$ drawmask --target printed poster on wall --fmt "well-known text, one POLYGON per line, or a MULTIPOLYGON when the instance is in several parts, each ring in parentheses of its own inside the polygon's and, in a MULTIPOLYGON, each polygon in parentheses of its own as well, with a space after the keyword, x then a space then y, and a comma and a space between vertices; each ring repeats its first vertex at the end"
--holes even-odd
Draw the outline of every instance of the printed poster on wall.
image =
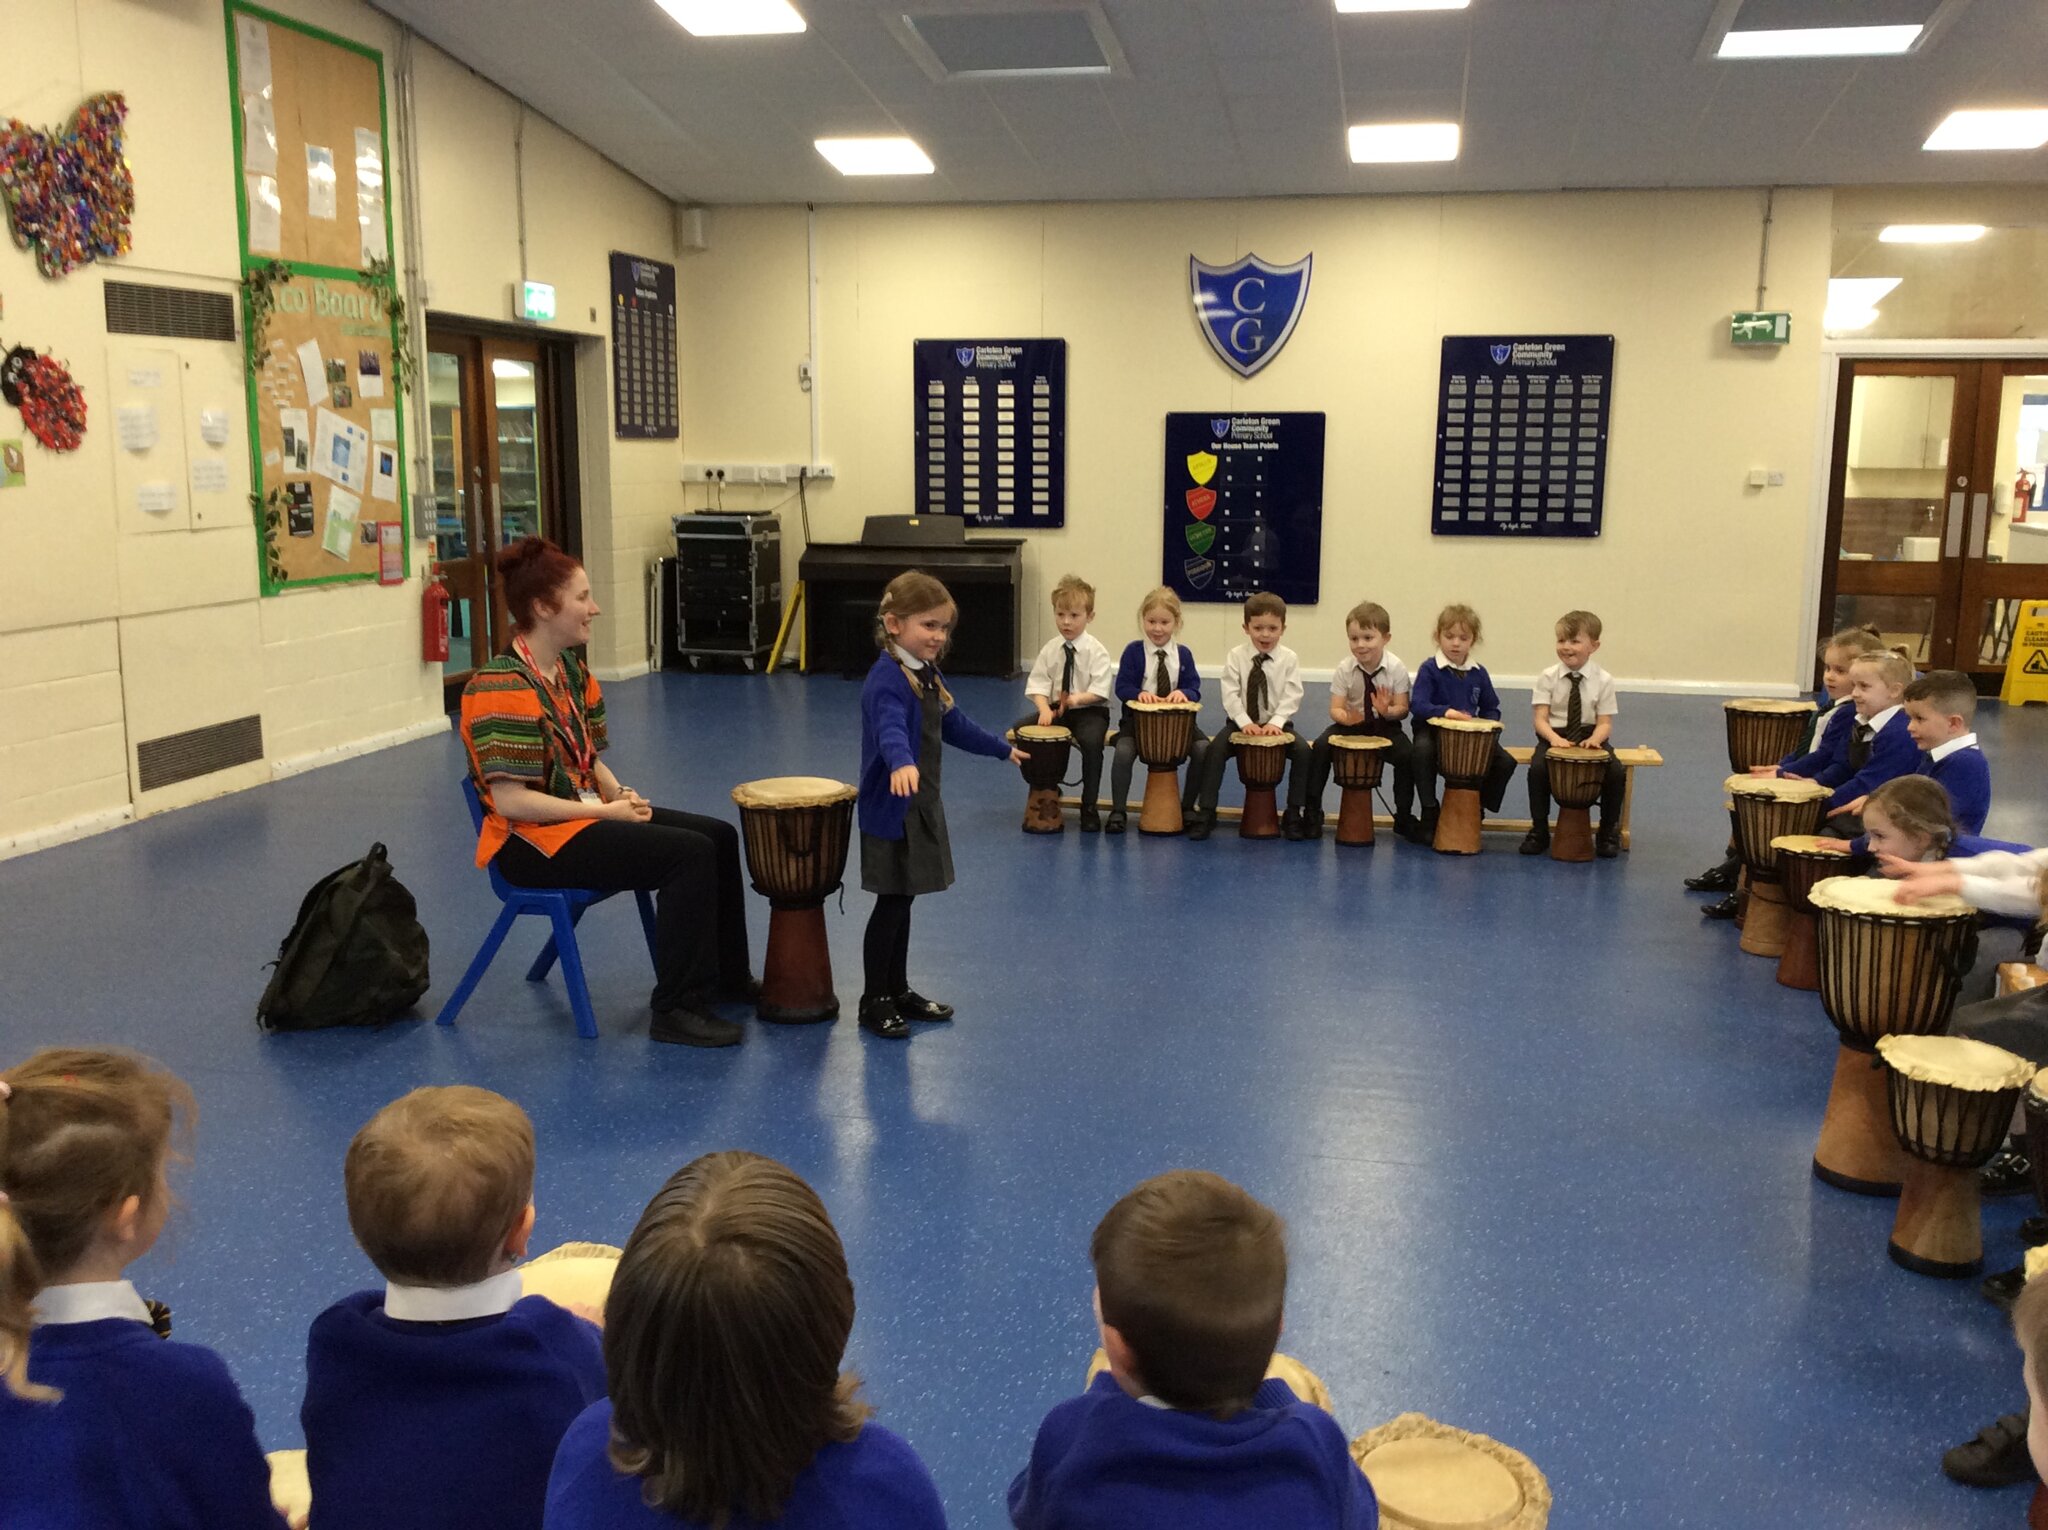
POLYGON ((615 437, 623 439, 677 439, 679 435, 675 266, 621 252, 610 253, 615 437))
POLYGON ((1612 335, 1447 337, 1443 340, 1431 530, 1439 535, 1598 537, 1602 525, 1605 463, 1612 401, 1614 339, 1612 335))
POLYGON ((1319 412, 1224 415, 1173 413, 1166 415, 1163 581, 1188 601, 1237 602, 1263 589, 1293 604, 1315 604, 1318 599, 1326 416, 1319 412))
POLYGON ((914 342, 914 433, 920 490, 917 503, 922 514, 962 514, 970 525, 1038 529, 1064 526, 1065 339, 1022 340, 919 340, 914 342))

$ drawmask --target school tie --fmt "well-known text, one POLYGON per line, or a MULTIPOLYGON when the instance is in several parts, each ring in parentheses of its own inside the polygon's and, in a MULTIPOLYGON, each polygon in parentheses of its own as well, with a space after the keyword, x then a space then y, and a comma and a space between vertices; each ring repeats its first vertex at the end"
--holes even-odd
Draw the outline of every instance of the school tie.
POLYGON ((1165 698, 1170 692, 1172 687, 1167 666, 1165 649, 1156 650, 1155 659, 1155 668, 1152 688, 1155 695, 1165 698))
POLYGON ((1075 648, 1072 643, 1063 644, 1064 662, 1059 690, 1062 699, 1072 691, 1076 657, 1075 648))
POLYGON ((1565 735, 1576 742, 1583 723, 1582 702, 1582 674, 1574 672, 1567 676, 1570 686, 1565 725, 1565 735))
POLYGON ((1859 721, 1855 725, 1848 751, 1848 761, 1853 771, 1860 771, 1867 762, 1872 749, 1873 731, 1869 724, 1859 721))
POLYGON ((1365 672, 1361 666, 1359 671, 1361 682, 1361 697, 1360 708, 1366 722, 1372 721, 1374 714, 1373 700, 1375 683, 1384 670, 1384 665, 1370 673, 1365 672))
POLYGON ((1260 653, 1253 660, 1253 671, 1247 687, 1247 710, 1251 721, 1255 724, 1264 723, 1268 700, 1265 667, 1270 659, 1270 654, 1260 653))

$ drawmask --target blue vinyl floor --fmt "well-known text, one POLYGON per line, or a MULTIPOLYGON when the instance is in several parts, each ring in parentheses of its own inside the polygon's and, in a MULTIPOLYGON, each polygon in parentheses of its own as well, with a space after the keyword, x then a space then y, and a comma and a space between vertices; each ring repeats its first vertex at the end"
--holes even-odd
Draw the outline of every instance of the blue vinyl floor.
MULTIPOLYGON (((1619 742, 1658 745, 1671 765, 1639 774, 1633 854, 1582 867, 1521 858, 1505 836, 1468 861, 1382 840, 1372 852, 1278 842, 1021 835, 1022 784, 1014 768, 954 753, 945 772, 959 883, 916 906, 912 982, 959 1007, 960 1021, 890 1045, 837 1026, 750 1029, 744 1047, 710 1054, 647 1041, 648 962, 629 904, 608 904, 583 925, 603 1039, 577 1042, 561 985, 522 982, 538 928, 515 934, 452 1032, 425 1022, 278 1038, 258 1034, 253 1005, 304 888, 383 840, 434 940, 433 1015, 495 915, 457 793, 458 744, 441 736, 0 865, 0 1058, 58 1041, 131 1045, 162 1059, 194 1085, 202 1113, 182 1211, 137 1281, 175 1306, 179 1333, 225 1354, 271 1448, 295 1445, 305 1326, 326 1302, 372 1281, 344 1220, 339 1165, 349 1135, 381 1104, 416 1084, 474 1081, 520 1100, 539 1131, 538 1248, 569 1237, 622 1242, 646 1197, 680 1163, 708 1149, 745 1146, 785 1160, 816 1184, 846 1240, 861 1304, 849 1358, 875 1404, 930 1462, 956 1525, 993 1527, 1043 1411, 1076 1388, 1092 1341, 1087 1237, 1105 1207, 1145 1174, 1202 1165, 1241 1181, 1289 1219, 1292 1269, 1285 1345, 1324 1375, 1348 1433, 1414 1408, 1523 1448, 1551 1477, 1558 1527, 2007 1527, 2021 1522, 2025 1493, 1962 1490, 1939 1475, 1939 1452, 2022 1400, 2016 1349, 1975 1286, 1910 1276, 1884 1256, 1893 1205, 1832 1192, 1808 1173, 1836 1042, 1815 995, 1784 989, 1678 886, 1724 839, 1722 715, 1715 700, 1628 696, 1619 742)), ((854 775, 858 689, 834 677, 673 674, 610 688, 614 768, 657 802, 726 813, 734 782, 774 774, 854 775)), ((1981 727, 2000 793, 1988 833, 2048 844, 2047 714, 1984 708, 1981 727)), ((869 899, 855 890, 828 913, 840 992, 850 1014, 869 899)), ((992 726, 1018 711, 1016 687, 964 679, 961 704, 992 726)), ((2016 1262, 2020 1200, 1986 1207, 1990 1267, 2016 1262)), ((750 931, 759 962, 768 910, 753 898, 750 931)))

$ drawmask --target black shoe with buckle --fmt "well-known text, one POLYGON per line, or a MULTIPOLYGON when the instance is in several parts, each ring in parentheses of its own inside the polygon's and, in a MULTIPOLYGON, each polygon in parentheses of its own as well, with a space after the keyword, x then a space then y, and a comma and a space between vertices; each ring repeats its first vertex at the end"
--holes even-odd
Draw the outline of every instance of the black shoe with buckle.
POLYGON ((863 995, 859 1003, 858 1022, 861 1028, 885 1039, 907 1039, 910 1034, 908 1023, 898 1012, 894 1001, 888 998, 863 995))
POLYGON ((1702 915, 1709 920, 1732 920, 1736 918, 1739 908, 1739 899, 1737 894, 1731 892, 1724 897, 1702 908, 1702 915))
POLYGON ((650 1027, 650 1036, 653 1041, 704 1048, 718 1048, 740 1044, 744 1034, 743 1026, 687 1008, 654 1010, 650 1027))
POLYGON ((2032 1188, 2031 1164, 2027 1152, 2009 1147, 1990 1160, 1979 1173, 1979 1190, 1983 1196, 1996 1198, 2024 1193, 2032 1188))
POLYGON ((1108 835, 1121 835, 1126 832, 1127 820, 1126 810, 1119 808, 1111 811, 1103 825, 1103 832, 1108 835))
POLYGON ((1971 1440, 1949 1450, 1942 1458, 1943 1472, 1957 1482, 1974 1487, 1995 1488, 2012 1486, 2037 1480, 2027 1445, 2028 1417, 2024 1412, 2002 1416, 1971 1440))
POLYGON ((1533 829, 1526 834, 1519 847, 1519 854, 1532 856, 1548 852, 1550 845, 1550 838, 1546 832, 1533 829))
POLYGON ((950 1006, 929 1000, 911 990, 905 990, 891 1001, 897 1014, 907 1021, 932 1022, 947 1022, 954 1018, 955 1010, 950 1006))
POLYGON ((1980 1294, 2002 1311, 2009 1314, 2027 1280, 2024 1264, 1986 1277, 1979 1285, 1980 1294))
POLYGON ((1715 866, 1704 872, 1684 879, 1684 885, 1687 890, 1705 892, 1732 892, 1737 884, 1737 868, 1725 862, 1715 866))

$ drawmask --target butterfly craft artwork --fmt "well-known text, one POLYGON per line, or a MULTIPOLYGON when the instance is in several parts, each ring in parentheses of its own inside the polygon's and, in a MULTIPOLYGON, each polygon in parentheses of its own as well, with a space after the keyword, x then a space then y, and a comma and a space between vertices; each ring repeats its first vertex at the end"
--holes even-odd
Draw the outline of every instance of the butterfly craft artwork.
POLYGON ((102 93, 83 102, 68 125, 46 132, 9 117, 0 127, 0 199, 5 201, 13 237, 19 247, 32 250, 44 276, 59 277, 95 260, 124 256, 131 248, 130 222, 135 202, 133 178, 122 154, 122 129, 128 106, 120 93, 102 93))

